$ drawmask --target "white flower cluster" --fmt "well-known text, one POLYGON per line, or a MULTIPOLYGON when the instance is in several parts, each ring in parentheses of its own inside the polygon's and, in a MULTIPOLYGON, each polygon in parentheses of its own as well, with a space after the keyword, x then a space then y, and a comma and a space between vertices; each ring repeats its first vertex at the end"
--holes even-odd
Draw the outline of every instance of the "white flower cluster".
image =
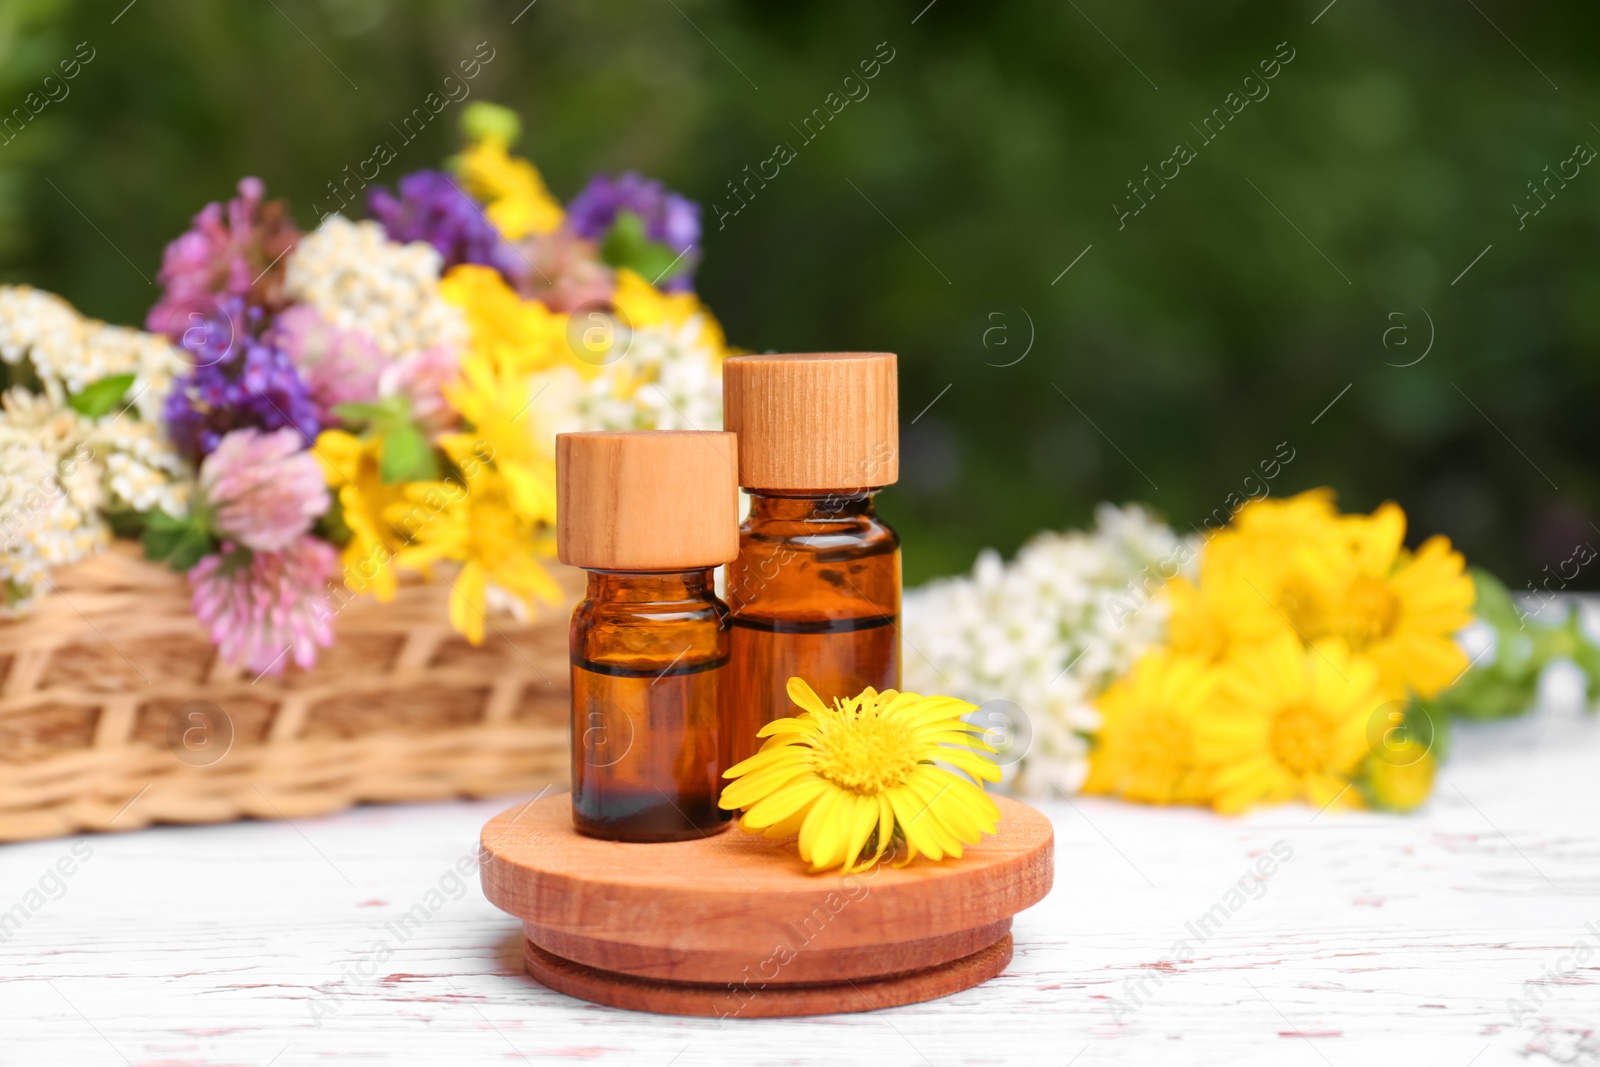
POLYGON ((108 509, 146 510, 155 506, 179 516, 185 513, 191 472, 160 430, 161 408, 174 377, 188 369, 180 354, 165 338, 84 318, 60 297, 25 286, 0 286, 0 360, 12 385, 0 399, 0 609, 20 609, 48 587, 48 568, 76 561, 106 545, 111 535, 102 513, 108 509), (67 405, 70 398, 103 378, 132 374, 126 401, 98 419, 87 418, 67 405))
POLYGON ((286 261, 286 292, 316 309, 336 328, 363 331, 384 354, 395 359, 441 345, 457 350, 467 342, 468 328, 463 312, 440 297, 439 288, 442 260, 437 250, 422 241, 405 244, 390 241, 381 225, 373 221, 352 222, 336 214, 328 216, 316 230, 302 237, 286 261))
POLYGON ((98 511, 102 493, 86 440, 87 422, 70 410, 52 408, 48 399, 15 387, 4 395, 0 426, 0 610, 25 608, 47 583, 49 567, 73 562, 101 548, 109 537, 98 511))
POLYGON ((979 705, 998 700, 973 718, 1000 750, 1009 789, 1032 796, 1076 792, 1087 773, 1088 735, 1100 724, 1092 702, 1148 648, 1165 637, 1166 601, 1152 595, 1163 574, 1172 577, 1178 560, 1195 557, 1179 550, 1180 537, 1141 507, 1101 504, 1091 532, 1043 533, 1028 541, 1009 565, 990 549, 980 554, 971 576, 937 580, 906 594, 903 607, 904 686, 911 691, 952 695, 979 705))
POLYGON ((187 515, 194 472, 157 425, 113 416, 98 420, 89 432, 88 444, 99 467, 107 507, 139 511, 160 510, 173 517, 187 515))
POLYGON ((65 404, 67 397, 106 377, 123 374, 135 375, 126 395, 139 418, 157 421, 174 377, 188 370, 180 351, 160 336, 85 318, 58 296, 27 286, 0 286, 0 360, 15 367, 27 361, 46 396, 58 407, 65 404))
POLYGON ((556 413, 549 420, 557 433, 575 430, 722 430, 722 349, 715 325, 701 309, 677 322, 664 322, 620 332, 598 373, 587 377, 567 365, 534 374, 530 389, 541 396, 539 408, 556 413))
POLYGON ((564 414, 556 419, 560 431, 595 430, 680 430, 719 429, 722 424, 722 349, 713 324, 704 311, 694 311, 678 322, 667 321, 618 333, 617 344, 622 346, 593 378, 586 378, 570 367, 555 368, 535 376, 532 391, 550 390, 541 406, 564 414))

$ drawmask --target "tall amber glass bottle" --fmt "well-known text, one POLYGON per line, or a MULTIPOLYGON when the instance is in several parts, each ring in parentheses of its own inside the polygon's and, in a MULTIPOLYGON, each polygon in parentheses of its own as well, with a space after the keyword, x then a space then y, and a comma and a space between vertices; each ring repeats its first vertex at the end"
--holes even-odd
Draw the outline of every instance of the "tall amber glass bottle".
POLYGON ((899 688, 900 557, 898 535, 874 514, 873 493, 898 479, 896 356, 886 353, 738 356, 724 362, 725 425, 739 435, 740 483, 752 496, 751 515, 741 528, 738 558, 728 566, 727 596, 732 614, 733 715, 728 758, 735 763, 758 750, 757 732, 766 722, 795 713, 784 687, 791 676, 803 677, 825 701, 854 695, 867 686, 899 688))
POLYGON ((649 432, 561 434, 557 436, 558 552, 561 561, 589 570, 587 596, 574 611, 570 629, 572 697, 572 806, 575 828, 586 835, 614 840, 645 842, 691 839, 726 829, 729 814, 717 806, 728 747, 727 692, 730 645, 727 606, 714 595, 711 569, 734 558, 737 551, 736 442, 733 433, 649 432))

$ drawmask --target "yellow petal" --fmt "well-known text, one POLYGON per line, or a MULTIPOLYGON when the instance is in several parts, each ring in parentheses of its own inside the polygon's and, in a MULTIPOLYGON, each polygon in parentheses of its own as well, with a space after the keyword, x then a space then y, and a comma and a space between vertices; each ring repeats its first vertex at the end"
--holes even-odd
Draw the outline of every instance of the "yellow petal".
POLYGON ((842 796, 842 792, 834 788, 828 788, 818 797, 809 810, 800 831, 798 846, 800 857, 808 862, 812 861, 814 843, 824 829, 838 799, 842 796))
POLYGON ((846 870, 853 869, 868 838, 879 821, 879 807, 876 797, 857 797, 856 810, 854 814, 854 825, 850 828, 849 835, 843 858, 843 865, 846 870))
POLYGON ((791 700, 805 711, 820 715, 826 715, 828 710, 807 683, 799 677, 792 677, 787 681, 786 690, 791 700))
POLYGON ((454 583, 449 604, 449 615, 453 628, 467 637, 472 644, 481 644, 484 639, 486 579, 482 566, 475 561, 467 563, 454 583))
MULTIPOLYGON (((759 828, 774 825, 803 810, 829 788, 827 781, 815 776, 808 776, 789 783, 749 806, 741 824, 759 828)), ((721 805, 726 808, 734 808, 741 805, 727 803, 725 798, 721 805)))

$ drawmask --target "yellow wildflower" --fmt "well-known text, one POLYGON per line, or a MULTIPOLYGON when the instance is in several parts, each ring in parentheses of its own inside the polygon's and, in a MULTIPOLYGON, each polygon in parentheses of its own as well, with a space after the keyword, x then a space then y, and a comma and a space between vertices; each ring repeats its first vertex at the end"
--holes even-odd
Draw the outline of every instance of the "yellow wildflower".
POLYGON ((1000 810, 984 792, 981 781, 999 781, 1000 769, 981 753, 993 750, 974 736, 981 731, 961 720, 976 707, 954 698, 867 688, 860 695, 825 706, 803 679, 790 678, 787 692, 802 714, 768 723, 757 735, 768 739, 759 752, 724 773, 733 781, 724 788, 720 802, 724 809, 744 809, 740 827, 775 839, 798 833, 799 855, 817 871, 837 867, 849 873, 875 864, 898 837, 907 845, 906 863, 920 854, 935 860, 961 857, 964 846, 995 830, 1000 810))
POLYGON ((1320 809, 1339 799, 1354 801, 1348 783, 1366 756, 1368 722, 1386 700, 1376 667, 1368 660, 1352 656, 1344 642, 1335 638, 1307 647, 1287 635, 1259 646, 1251 656, 1237 658, 1223 674, 1215 710, 1196 730, 1197 761, 1214 766, 1214 807, 1223 812, 1239 812, 1258 804, 1304 799, 1320 809))
POLYGON ((1432 697, 1457 678, 1468 666, 1468 658, 1452 636, 1471 622, 1475 591, 1463 558, 1443 536, 1431 537, 1413 554, 1402 548, 1407 518, 1399 507, 1389 502, 1368 517, 1349 519, 1351 550, 1317 580, 1327 588, 1324 631, 1343 637, 1354 650, 1373 659, 1388 687, 1398 692, 1408 687, 1424 697, 1432 697))
POLYGON ((352 536, 342 553, 345 585, 356 593, 371 591, 381 603, 391 601, 398 585, 392 561, 400 542, 398 533, 386 517, 387 510, 403 498, 403 486, 383 483, 379 470, 382 440, 376 436, 363 439, 341 430, 326 430, 318 436, 313 452, 323 469, 325 480, 338 497, 344 521, 352 536))
POLYGON ((1219 675, 1200 660, 1159 650, 1145 655, 1128 674, 1109 688, 1095 703, 1104 721, 1097 735, 1084 788, 1087 793, 1120 796, 1130 800, 1159 804, 1200 803, 1210 798, 1207 771, 1196 759, 1195 728, 1216 693, 1219 675))
POLYGON ((555 466, 551 446, 555 436, 541 419, 526 377, 496 372, 482 355, 471 355, 461 362, 462 377, 443 389, 447 402, 469 423, 470 430, 441 436, 440 445, 459 467, 473 454, 485 461, 492 461, 507 487, 509 501, 521 519, 534 523, 555 521, 555 466))
POLYGON ((1168 644, 1173 651, 1212 664, 1220 664, 1233 655, 1288 631, 1289 624, 1279 609, 1240 573, 1225 573, 1220 566, 1205 565, 1198 585, 1182 577, 1171 580, 1163 591, 1170 605, 1168 644))
POLYGON ((566 342, 568 315, 552 312, 538 301, 523 299, 507 285, 498 272, 485 266, 462 264, 450 270, 440 283, 441 296, 465 312, 470 331, 470 350, 490 360, 502 372, 526 374, 564 363, 583 367, 570 353, 566 342))
POLYGON ((389 520, 408 534, 411 542, 396 555, 398 564, 422 568, 443 560, 461 563, 448 603, 451 625, 475 644, 482 642, 485 633, 487 588, 490 583, 515 595, 531 607, 534 599, 555 605, 561 598, 560 588, 539 562, 540 529, 512 507, 506 481, 492 466, 463 457, 457 459, 465 480, 410 484, 405 487, 405 500, 390 508, 389 520))
POLYGON ((559 227, 564 219, 563 209, 549 192, 539 172, 528 160, 510 155, 506 142, 502 138, 490 136, 469 145, 459 157, 460 175, 469 193, 484 204, 487 217, 508 240, 550 233, 559 227))
POLYGON ((1326 571, 1325 559, 1336 558, 1346 551, 1346 538, 1329 489, 1317 489, 1283 500, 1264 499, 1246 504, 1234 517, 1233 523, 1207 543, 1202 561, 1202 584, 1214 580, 1239 586, 1267 605, 1305 641, 1322 636, 1326 589, 1314 579, 1326 571))

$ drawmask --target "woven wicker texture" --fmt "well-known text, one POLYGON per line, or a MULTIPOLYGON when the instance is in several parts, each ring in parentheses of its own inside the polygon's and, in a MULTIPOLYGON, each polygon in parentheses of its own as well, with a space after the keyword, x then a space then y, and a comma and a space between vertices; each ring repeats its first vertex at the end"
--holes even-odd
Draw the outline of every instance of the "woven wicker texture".
POLYGON ((332 622, 337 637, 310 672, 290 666, 281 675, 255 676, 222 663, 190 609, 184 577, 141 559, 137 547, 119 542, 106 552, 53 574, 55 590, 23 618, 0 623, 0 842, 49 837, 87 830, 128 830, 159 822, 221 822, 242 817, 292 818, 329 812, 361 802, 396 802, 502 794, 567 780, 569 698, 567 620, 582 587, 581 572, 556 568, 570 603, 543 610, 526 624, 495 616, 483 645, 472 646, 447 626, 448 582, 406 581, 387 606, 367 597, 350 598, 332 622))

